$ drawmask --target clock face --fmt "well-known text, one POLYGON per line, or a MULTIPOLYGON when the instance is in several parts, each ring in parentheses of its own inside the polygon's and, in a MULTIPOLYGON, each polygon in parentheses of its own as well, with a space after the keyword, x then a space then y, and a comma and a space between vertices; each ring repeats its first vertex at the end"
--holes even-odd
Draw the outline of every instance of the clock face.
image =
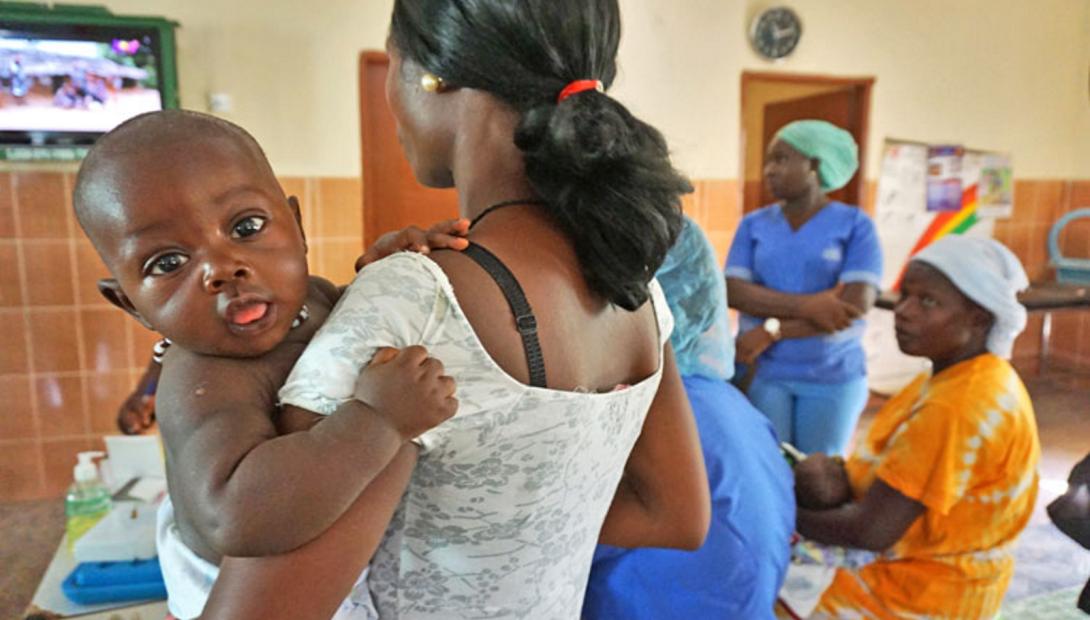
POLYGON ((797 46, 801 37, 802 28, 798 15, 788 7, 778 7, 766 10, 756 17, 751 27, 750 37, 751 43, 756 52, 768 59, 781 59, 791 54, 797 46))

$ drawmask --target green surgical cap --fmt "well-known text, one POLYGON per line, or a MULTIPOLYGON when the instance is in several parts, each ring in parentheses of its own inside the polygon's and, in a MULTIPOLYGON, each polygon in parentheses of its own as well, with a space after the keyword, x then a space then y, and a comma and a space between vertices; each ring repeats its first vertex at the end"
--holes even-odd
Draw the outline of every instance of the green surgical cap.
POLYGON ((825 121, 815 120, 799 120, 791 123, 780 129, 774 138, 782 140, 807 157, 819 160, 818 174, 821 188, 824 192, 830 192, 844 187, 851 179, 859 167, 858 148, 852 135, 847 131, 825 121))

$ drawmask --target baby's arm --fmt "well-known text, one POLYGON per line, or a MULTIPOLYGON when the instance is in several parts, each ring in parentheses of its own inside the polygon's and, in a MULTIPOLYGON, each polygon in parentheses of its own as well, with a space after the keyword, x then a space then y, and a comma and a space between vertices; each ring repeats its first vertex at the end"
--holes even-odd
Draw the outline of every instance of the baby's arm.
POLYGON ((268 371, 295 361, 291 351, 270 353, 289 357, 285 360, 238 360, 195 356, 182 350, 171 351, 160 394, 161 423, 171 469, 171 492, 177 508, 204 543, 221 555, 248 556, 285 553, 315 538, 338 518, 422 425, 426 429, 453 414, 452 382, 442 376, 442 367, 418 347, 392 354, 393 359, 366 369, 361 378, 381 373, 386 392, 373 407, 355 399, 343 403, 333 415, 306 431, 278 437, 271 413, 275 408, 275 394, 282 374, 268 371))
POLYGON ((331 617, 375 552, 406 487, 416 461, 417 449, 405 444, 387 467, 336 522, 316 539, 285 555, 256 558, 225 558, 202 615, 205 620, 251 618, 327 619, 331 617))

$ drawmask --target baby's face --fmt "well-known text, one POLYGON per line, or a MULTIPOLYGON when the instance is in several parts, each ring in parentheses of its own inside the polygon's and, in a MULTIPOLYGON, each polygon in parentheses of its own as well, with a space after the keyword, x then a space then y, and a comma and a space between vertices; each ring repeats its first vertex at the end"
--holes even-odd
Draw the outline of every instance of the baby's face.
POLYGON ((305 298, 308 286, 305 243, 295 209, 288 202, 274 177, 247 152, 227 139, 215 138, 178 146, 173 153, 155 153, 146 158, 132 158, 110 168, 116 190, 103 224, 95 225, 104 260, 135 309, 151 327, 183 348, 205 354, 247 358, 268 352, 284 339, 305 298))

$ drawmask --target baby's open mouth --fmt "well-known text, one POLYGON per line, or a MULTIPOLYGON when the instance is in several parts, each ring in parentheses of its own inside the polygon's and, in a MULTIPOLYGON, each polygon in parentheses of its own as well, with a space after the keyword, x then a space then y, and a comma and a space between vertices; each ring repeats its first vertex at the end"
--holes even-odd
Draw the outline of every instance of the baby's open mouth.
POLYGON ((268 311, 269 305, 264 302, 253 302, 240 305, 236 308, 231 308, 229 314, 229 321, 235 325, 245 326, 258 321, 265 317, 268 311))

